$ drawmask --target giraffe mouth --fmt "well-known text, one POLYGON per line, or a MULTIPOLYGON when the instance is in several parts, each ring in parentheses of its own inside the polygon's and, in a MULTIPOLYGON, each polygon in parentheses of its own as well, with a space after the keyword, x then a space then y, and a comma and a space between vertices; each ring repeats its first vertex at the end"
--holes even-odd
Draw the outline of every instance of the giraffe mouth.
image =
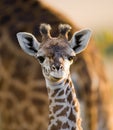
POLYGON ((50 75, 51 77, 57 80, 62 79, 64 77, 65 73, 63 71, 61 72, 51 72, 50 75))
POLYGON ((54 77, 52 75, 51 79, 54 80, 60 80, 62 78, 54 77))

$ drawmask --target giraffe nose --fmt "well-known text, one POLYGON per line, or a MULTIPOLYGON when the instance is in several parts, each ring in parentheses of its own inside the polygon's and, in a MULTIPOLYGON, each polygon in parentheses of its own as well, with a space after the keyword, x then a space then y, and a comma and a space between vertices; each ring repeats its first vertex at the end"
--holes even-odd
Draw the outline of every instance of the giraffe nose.
POLYGON ((57 65, 52 65, 52 67, 51 67, 53 71, 55 70, 59 71, 57 70, 62 70, 63 69, 63 65, 61 64, 62 65, 55 64, 57 65))

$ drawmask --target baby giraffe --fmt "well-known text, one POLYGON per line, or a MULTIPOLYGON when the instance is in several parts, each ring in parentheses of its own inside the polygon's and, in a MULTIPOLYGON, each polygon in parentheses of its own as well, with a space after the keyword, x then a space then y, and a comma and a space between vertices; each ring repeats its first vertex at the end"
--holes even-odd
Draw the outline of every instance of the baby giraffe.
POLYGON ((60 24, 59 27, 59 36, 57 37, 51 37, 50 32, 51 28, 50 25, 46 24, 41 24, 40 27, 40 32, 42 36, 42 41, 40 44, 33 35, 29 33, 23 32, 21 32, 17 33, 17 38, 21 47, 24 51, 30 55, 35 57, 39 62, 41 65, 43 74, 45 78, 47 88, 48 92, 49 102, 49 121, 48 130, 82 130, 81 124, 80 113, 79 104, 76 95, 74 87, 71 79, 70 72, 70 66, 73 62, 75 56, 82 51, 87 47, 91 32, 89 29, 82 30, 75 33, 73 35, 70 41, 68 41, 68 32, 69 32, 71 28, 69 25, 65 24, 60 24))

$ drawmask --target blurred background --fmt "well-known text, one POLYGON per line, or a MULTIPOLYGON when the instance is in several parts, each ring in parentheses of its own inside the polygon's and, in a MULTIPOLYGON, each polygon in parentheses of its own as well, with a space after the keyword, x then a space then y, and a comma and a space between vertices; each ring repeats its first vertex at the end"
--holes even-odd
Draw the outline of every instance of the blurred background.
POLYGON ((109 79, 112 83, 113 85, 113 75, 112 77, 113 71, 113 67, 112 69, 113 63, 113 0, 93 0, 95 1, 87 0, 70 0, 72 1, 68 0, 44 0, 45 2, 61 12, 67 16, 70 20, 75 21, 75 24, 82 28, 88 28, 92 29, 94 39, 95 39, 97 47, 101 53, 103 60, 105 64, 106 69, 106 73, 108 74, 109 79))

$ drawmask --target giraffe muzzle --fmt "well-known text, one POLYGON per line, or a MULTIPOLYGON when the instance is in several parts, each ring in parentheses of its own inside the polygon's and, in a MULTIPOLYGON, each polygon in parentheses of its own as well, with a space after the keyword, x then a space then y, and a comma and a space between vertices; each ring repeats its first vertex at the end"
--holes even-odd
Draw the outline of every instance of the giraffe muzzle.
POLYGON ((52 65, 51 68, 52 71, 57 71, 61 70, 62 71, 64 67, 63 66, 61 63, 60 65, 58 64, 54 65, 52 65))

